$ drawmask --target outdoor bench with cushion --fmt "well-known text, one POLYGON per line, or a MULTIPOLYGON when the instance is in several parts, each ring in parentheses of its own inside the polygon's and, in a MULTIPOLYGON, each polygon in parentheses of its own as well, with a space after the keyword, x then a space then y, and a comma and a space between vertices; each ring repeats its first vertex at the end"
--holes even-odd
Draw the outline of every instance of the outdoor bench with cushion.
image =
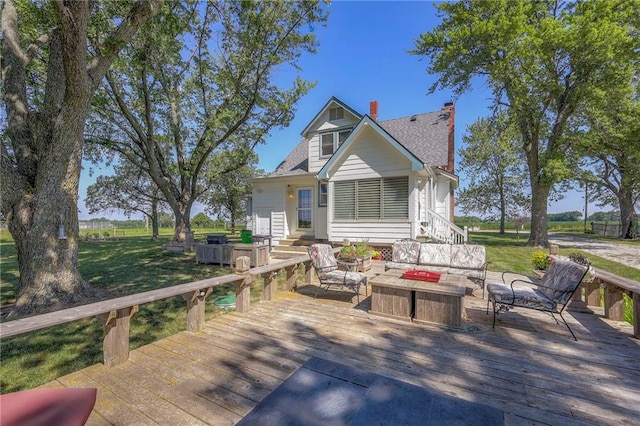
POLYGON ((385 270, 393 269, 416 270, 426 270, 448 274, 465 276, 473 281, 482 288, 484 298, 484 284, 486 276, 487 266, 485 247, 480 245, 459 244, 423 243, 413 240, 400 240, 393 243, 392 260, 385 263, 385 270))

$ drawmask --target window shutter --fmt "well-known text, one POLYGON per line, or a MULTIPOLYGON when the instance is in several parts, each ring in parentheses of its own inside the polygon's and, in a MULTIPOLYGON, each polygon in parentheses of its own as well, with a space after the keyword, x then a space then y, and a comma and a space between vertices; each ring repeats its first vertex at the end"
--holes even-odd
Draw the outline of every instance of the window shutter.
POLYGON ((334 185, 334 219, 339 220, 354 220, 356 216, 355 213, 355 181, 346 181, 344 182, 336 182, 334 185))
POLYGON ((395 178, 389 178, 383 179, 383 219, 408 219, 409 215, 408 197, 409 193, 408 188, 408 177, 399 177, 395 178))
POLYGON ((381 190, 380 179, 369 179, 365 180, 361 180, 357 181, 357 219, 380 219, 381 208, 380 199, 380 194, 381 190))

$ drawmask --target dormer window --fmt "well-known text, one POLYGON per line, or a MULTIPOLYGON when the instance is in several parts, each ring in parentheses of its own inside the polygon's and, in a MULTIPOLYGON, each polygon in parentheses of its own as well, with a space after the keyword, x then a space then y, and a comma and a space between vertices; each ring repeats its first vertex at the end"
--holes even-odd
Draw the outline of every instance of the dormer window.
POLYGON ((331 156, 341 145, 348 137, 353 130, 350 128, 320 134, 320 140, 321 144, 320 149, 320 156, 323 157, 331 156))
POLYGON ((337 108, 330 108, 329 111, 329 119, 330 121, 334 121, 339 120, 344 118, 344 108, 340 107, 335 107, 337 108))

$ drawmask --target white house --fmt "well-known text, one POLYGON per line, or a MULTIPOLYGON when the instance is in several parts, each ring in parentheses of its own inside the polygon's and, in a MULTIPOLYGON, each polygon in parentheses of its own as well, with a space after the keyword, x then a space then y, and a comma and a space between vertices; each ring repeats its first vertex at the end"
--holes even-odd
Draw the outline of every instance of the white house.
POLYGON ((451 223, 453 215, 453 191, 457 186, 459 178, 453 173, 454 157, 454 104, 448 102, 441 110, 378 122, 378 101, 370 102, 370 113, 363 115, 333 96, 301 132, 302 140, 272 173, 264 177, 252 179, 253 189, 250 206, 249 223, 254 234, 271 234, 275 245, 282 239, 310 238, 337 243, 344 240, 359 241, 366 239, 372 244, 388 244, 402 238, 425 238, 452 243, 466 241, 466 232, 451 223))

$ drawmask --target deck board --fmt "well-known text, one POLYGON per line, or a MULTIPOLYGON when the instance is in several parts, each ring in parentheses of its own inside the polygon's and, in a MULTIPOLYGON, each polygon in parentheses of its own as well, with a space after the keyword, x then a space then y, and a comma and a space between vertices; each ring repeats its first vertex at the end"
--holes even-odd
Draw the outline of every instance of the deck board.
POLYGON ((199 333, 183 332, 132 351, 128 362, 110 369, 99 364, 61 378, 47 386, 92 386, 98 388, 98 400, 88 424, 235 424, 312 357, 322 358, 471 402, 478 402, 503 411, 505 424, 640 425, 640 340, 633 338, 631 325, 603 318, 599 315, 569 312, 565 316, 580 340, 576 343, 563 325, 557 325, 549 315, 528 310, 499 315, 495 330, 491 328, 492 314, 486 315, 486 300, 466 296, 467 316, 465 333, 433 325, 418 325, 367 315, 370 298, 363 295, 358 307, 353 293, 338 291, 322 292, 314 299, 315 286, 301 286, 298 293, 280 293, 274 301, 257 303, 246 313, 230 313, 208 322, 204 331, 199 333))

